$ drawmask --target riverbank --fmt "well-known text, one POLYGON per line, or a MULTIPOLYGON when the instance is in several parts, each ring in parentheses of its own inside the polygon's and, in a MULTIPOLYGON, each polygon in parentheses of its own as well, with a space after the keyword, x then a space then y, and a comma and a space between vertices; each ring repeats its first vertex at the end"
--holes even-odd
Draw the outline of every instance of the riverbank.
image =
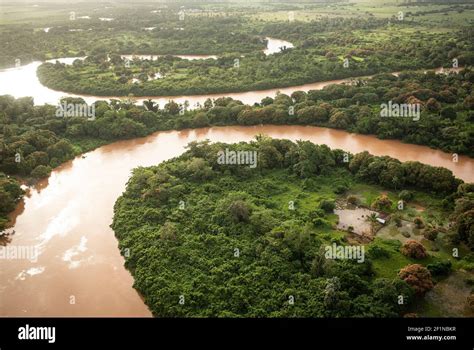
MULTIPOLYGON (((466 200, 474 188, 458 185, 452 176, 437 171, 433 182, 433 168, 412 163, 400 164, 386 157, 378 158, 362 153, 352 155, 350 163, 344 163, 341 151, 303 141, 293 143, 288 140, 260 137, 249 143, 195 143, 181 156, 154 166, 135 168, 127 183, 126 191, 116 200, 112 227, 119 242, 119 247, 135 280, 135 287, 143 296, 155 317, 261 317, 280 317, 400 317, 410 312, 413 305, 423 300, 424 291, 415 297, 410 287, 418 288, 417 280, 403 278, 398 274, 401 269, 423 266, 431 283, 431 270, 434 279, 460 268, 473 268, 464 240, 453 245, 459 250, 459 258, 450 254, 456 232, 452 227, 448 234, 418 243, 425 255, 414 256, 404 252, 401 242, 395 239, 352 241, 348 238, 354 230, 337 226, 339 212, 334 210, 336 200, 347 200, 349 193, 356 193, 361 203, 411 222, 423 222, 428 233, 432 227, 444 227, 451 223, 452 210, 446 207, 446 199, 466 191, 466 200), (218 156, 224 149, 228 152, 256 152, 259 162, 237 163, 223 160, 218 156), (406 182, 398 188, 386 180, 400 169, 406 182), (336 301, 342 301, 336 308, 327 297, 328 289, 326 285, 335 280, 336 301), (418 218, 412 218, 410 208, 414 202, 420 202, 427 210, 418 218), (406 208, 400 209, 397 201, 405 195, 397 193, 401 189, 413 189, 410 199, 405 201, 406 208), (327 254, 343 248, 357 248, 358 253, 354 255, 327 254), (289 308, 284 301, 292 295, 295 301, 289 308), (404 303, 393 302, 399 294, 404 296, 404 303), (378 298, 387 293, 394 293, 392 298, 378 298)), ((371 215, 366 212, 360 220, 369 220, 371 215)))
MULTIPOLYGON (((316 125, 365 134, 375 133, 378 138, 399 138, 406 142, 415 142, 451 151, 451 162, 442 165, 454 171, 458 168, 460 153, 473 152, 472 139, 455 138, 452 130, 468 132, 472 100, 464 89, 470 71, 466 70, 455 75, 413 74, 409 80, 407 74, 377 76, 360 85, 330 85, 320 90, 294 92, 290 96, 280 93, 273 99, 267 96, 258 104, 250 106, 229 97, 212 100, 208 99, 198 110, 186 110, 186 106, 170 101, 161 109, 152 101, 146 101, 139 107, 128 101, 111 100, 110 104, 104 101, 94 104, 94 118, 58 118, 56 108, 52 106, 35 106, 32 99, 14 99, 3 95, 2 100, 11 121, 3 126, 11 131, 4 136, 2 152, 1 170, 10 175, 20 176, 24 179, 45 177, 58 165, 80 154, 117 140, 141 137, 160 130, 179 130, 206 126, 275 124, 290 125, 316 125), (381 94, 386 90, 395 101, 411 100, 423 106, 423 111, 415 121, 423 120, 419 123, 405 118, 382 118, 377 113, 376 101, 386 98, 381 94), (430 89, 417 90, 395 96, 386 89, 395 84, 399 87, 405 85, 411 88, 414 82, 421 81, 430 89), (26 121, 31 128, 26 134, 16 121, 19 117, 15 111, 27 111, 26 121), (438 93, 445 83, 449 83, 451 87, 438 93), (39 113, 43 116, 40 120, 33 116, 39 113), (441 134, 434 137, 437 128, 441 134), (375 88, 382 92, 374 94, 375 88), (440 116, 445 120, 439 123, 440 116)), ((60 105, 85 103, 82 99, 65 98, 60 105)))
MULTIPOLYGON (((124 190, 133 168, 155 165, 180 155, 189 143, 208 139, 212 142, 237 143, 241 141, 251 141, 257 134, 265 134, 274 138, 296 140, 302 139, 353 152, 365 150, 378 155, 386 154, 406 160, 430 162, 434 165, 450 164, 450 155, 421 146, 405 145, 396 141, 384 141, 368 136, 350 134, 344 131, 313 127, 287 126, 233 126, 157 132, 150 136, 115 142, 98 148, 63 164, 53 170, 49 177, 40 181, 30 189, 15 217, 15 225, 9 230, 15 230, 14 245, 41 246, 41 253, 36 262, 25 260, 0 260, 0 276, 7 286, 0 291, 0 313, 6 316, 24 315, 37 316, 129 316, 150 315, 137 293, 131 288, 133 281, 128 271, 123 268, 124 260, 120 255, 114 234, 109 226, 112 221, 114 203, 124 190), (69 298, 73 293, 78 301, 76 305, 69 305, 69 298)), ((474 161, 466 157, 454 164, 464 175, 457 175, 472 181, 474 161)))

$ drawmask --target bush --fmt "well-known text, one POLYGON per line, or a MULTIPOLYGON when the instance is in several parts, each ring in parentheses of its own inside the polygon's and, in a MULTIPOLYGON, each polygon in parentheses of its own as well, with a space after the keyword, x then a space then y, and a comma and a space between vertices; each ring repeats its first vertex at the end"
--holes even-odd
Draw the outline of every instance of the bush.
POLYGON ((432 264, 428 264, 427 267, 431 274, 434 275, 446 275, 450 273, 452 265, 451 261, 447 260, 448 261, 437 262, 432 264))
POLYGON ((328 213, 332 213, 335 208, 335 202, 331 200, 323 200, 320 204, 320 208, 324 210, 324 211, 328 213))
POLYGON ((352 195, 351 195, 347 197, 347 201, 349 204, 356 205, 358 204, 358 198, 356 196, 352 195))
POLYGON ((390 256, 390 252, 386 249, 380 246, 376 245, 371 245, 368 250, 369 256, 374 259, 385 258, 389 258, 390 256))
POLYGON ((334 191, 337 194, 342 194, 348 190, 348 187, 345 185, 337 185, 334 191))
POLYGON ((400 250, 402 254, 411 258, 418 259, 422 259, 426 257, 427 255, 425 247, 422 244, 415 240, 407 240, 400 250))
POLYGON ((232 203, 229 207, 229 212, 234 222, 248 222, 249 220, 250 209, 249 208, 245 202, 241 200, 237 200, 232 203))
POLYGON ((416 228, 421 229, 425 227, 424 222, 422 218, 421 217, 417 217, 414 219, 414 223, 416 227, 416 228))
POLYGON ((316 227, 329 227, 330 225, 330 223, 326 220, 322 218, 314 218, 312 221, 313 225, 316 227))
POLYGON ((431 241, 435 241, 438 235, 438 230, 435 228, 428 228, 424 230, 423 235, 425 238, 431 241))
POLYGON ((407 265, 407 266, 400 270, 398 276, 414 289, 415 293, 419 296, 423 296, 427 291, 431 290, 434 286, 432 280, 430 271, 425 267, 421 265, 417 264, 407 265))
POLYGON ((445 107, 441 112, 441 116, 444 118, 450 119, 452 120, 456 118, 456 111, 451 107, 445 107))
POLYGON ((406 190, 404 190, 400 192, 398 196, 400 200, 407 201, 407 202, 413 199, 414 197, 414 196, 413 192, 406 190))
POLYGON ((397 214, 392 215, 392 218, 394 222, 397 227, 401 227, 402 225, 402 220, 401 215, 397 213, 397 214))
POLYGON ((392 201, 385 195, 380 195, 382 196, 377 197, 372 204, 372 208, 378 210, 383 211, 389 211, 392 205, 392 201))

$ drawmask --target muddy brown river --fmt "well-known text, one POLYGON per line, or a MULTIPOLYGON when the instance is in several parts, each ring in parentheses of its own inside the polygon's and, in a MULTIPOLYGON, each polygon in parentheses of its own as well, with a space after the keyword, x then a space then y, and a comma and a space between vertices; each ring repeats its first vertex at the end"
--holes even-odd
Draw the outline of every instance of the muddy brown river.
MULTIPOLYGON (((33 248, 38 255, 33 257, 0 258, 0 316, 152 316, 133 286, 133 279, 123 265, 124 261, 118 250, 118 244, 110 227, 113 215, 113 205, 124 189, 133 167, 154 165, 181 154, 188 142, 206 139, 230 143, 251 140, 260 132, 276 138, 308 140, 355 153, 366 150, 375 155, 388 155, 403 161, 414 160, 451 169, 456 176, 470 182, 474 182, 474 159, 460 156, 458 163, 453 163, 451 155, 422 146, 410 145, 390 140, 380 140, 374 137, 323 128, 298 126, 257 126, 253 127, 219 127, 180 131, 159 132, 144 138, 118 142, 104 146, 66 163, 54 170, 49 178, 30 188, 28 193, 11 216, 13 225, 8 231, 12 235, 0 239, 0 244, 19 250, 33 248)), ((68 94, 51 90, 41 85, 36 76, 36 69, 41 62, 35 62, 25 66, 0 71, 0 94, 10 94, 16 97, 33 96, 37 104, 49 103, 56 104, 60 97, 68 94)), ((279 91, 288 94, 298 90, 320 89, 329 84, 350 81, 345 79, 279 89, 229 94, 224 94, 250 104, 261 101, 265 96, 273 96, 279 91)), ((208 97, 215 98, 222 95, 172 97, 178 102, 203 103, 208 97)), ((287 42, 270 39, 265 54, 276 53, 280 46, 289 46, 287 42)), ((162 105, 168 101, 168 96, 153 99, 162 105)), ((86 96, 88 103, 105 97, 86 96)), ((67 63, 72 63, 72 59, 60 59, 67 63)))
POLYGON ((293 126, 257 126, 253 127, 219 127, 179 131, 159 132, 144 138, 117 142, 97 149, 62 165, 53 171, 50 177, 32 188, 12 217, 16 222, 9 231, 15 231, 9 246, 37 246, 39 254, 36 262, 26 259, 0 259, 0 316, 149 316, 150 312, 132 286, 133 280, 130 274, 123 266, 124 261, 119 252, 117 241, 110 227, 113 215, 113 205, 124 189, 132 169, 136 167, 153 165, 181 154, 188 142, 206 139, 231 143, 252 140, 256 134, 263 133, 275 138, 300 139, 326 144, 332 148, 339 148, 352 152, 368 151, 376 155, 389 155, 403 161, 414 160, 451 169, 457 176, 467 181, 474 181, 474 160, 466 157, 460 157, 458 163, 453 163, 451 155, 422 146, 404 144, 397 141, 381 140, 371 136, 351 134, 343 131, 315 127, 293 126))

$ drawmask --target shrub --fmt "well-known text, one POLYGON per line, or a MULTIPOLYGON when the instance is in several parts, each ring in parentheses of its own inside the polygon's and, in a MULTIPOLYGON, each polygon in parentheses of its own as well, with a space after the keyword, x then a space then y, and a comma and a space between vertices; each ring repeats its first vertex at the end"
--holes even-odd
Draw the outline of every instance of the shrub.
POLYGON ((414 223, 416 227, 416 228, 421 229, 425 227, 424 222, 422 218, 421 217, 417 217, 414 219, 414 223))
POLYGON ((474 249, 474 208, 459 215, 456 219, 456 223, 457 233, 460 240, 465 242, 473 251, 474 249))
POLYGON ((456 111, 451 107, 445 107, 441 112, 441 116, 444 118, 450 119, 452 120, 456 118, 456 111))
POLYGON ((320 218, 324 218, 325 217, 325 213, 324 210, 320 209, 316 209, 312 211, 308 214, 308 215, 310 219, 320 218))
POLYGON ((416 259, 422 259, 426 257, 427 256, 425 247, 422 244, 415 240, 407 240, 400 250, 403 255, 416 259))
POLYGON ((401 227, 402 225, 402 220, 401 215, 397 213, 397 214, 392 215, 392 218, 394 222, 397 227, 401 227))
POLYGON ((229 207, 229 212, 234 222, 248 222, 249 220, 249 216, 250 212, 249 208, 245 202, 241 200, 237 200, 237 201, 232 202, 230 206, 229 207))
POLYGON ((313 225, 317 227, 323 227, 327 226, 328 228, 330 225, 330 223, 326 220, 322 218, 314 218, 312 221, 313 225))
POLYGON ((328 213, 332 213, 335 208, 335 204, 334 201, 330 200, 323 200, 320 204, 320 208, 324 210, 324 211, 328 213))
POLYGON ((176 224, 172 222, 166 221, 164 225, 160 228, 159 233, 161 239, 175 241, 177 238, 177 228, 176 224))
POLYGON ((380 246, 376 245, 371 245, 368 250, 369 256, 374 259, 383 258, 389 258, 390 256, 390 252, 386 249, 380 246))
POLYGON ((407 266, 400 270, 398 276, 414 289, 415 293, 419 296, 423 296, 426 292, 432 289, 434 285, 433 284, 430 271, 425 267, 419 264, 412 264, 407 266))
POLYGON ((380 195, 382 196, 377 197, 372 204, 372 208, 378 210, 384 211, 390 210, 390 209, 392 205, 392 201, 385 195, 380 195))
POLYGON ((407 201, 407 202, 413 199, 414 197, 414 196, 413 192, 406 190, 404 190, 400 192, 398 196, 400 200, 407 201))
POLYGON ((351 195, 347 197, 347 201, 349 204, 356 205, 358 204, 358 198, 356 196, 352 195, 351 195))
POLYGON ((438 235, 438 230, 435 228, 428 228, 424 230, 423 235, 425 238, 431 241, 435 241, 438 235))
POLYGON ((448 261, 443 261, 434 263, 432 264, 428 264, 427 267, 431 274, 434 275, 448 275, 451 270, 452 265, 451 261, 447 260, 448 261))
POLYGON ((427 101, 426 105, 427 109, 432 112, 436 112, 440 110, 441 109, 441 105, 435 98, 431 98, 427 101))
POLYGON ((334 191, 337 194, 342 194, 348 190, 348 187, 345 185, 337 185, 334 191))

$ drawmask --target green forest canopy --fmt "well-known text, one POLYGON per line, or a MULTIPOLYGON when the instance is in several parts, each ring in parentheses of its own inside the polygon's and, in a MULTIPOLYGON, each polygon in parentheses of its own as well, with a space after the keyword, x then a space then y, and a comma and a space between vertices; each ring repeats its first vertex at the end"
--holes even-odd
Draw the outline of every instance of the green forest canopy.
MULTIPOLYGON (((410 304, 416 301, 414 289, 397 277, 397 264, 389 276, 376 276, 372 264, 385 256, 401 255, 397 242, 376 241, 369 245, 369 258, 360 264, 353 261, 329 261, 324 258, 324 245, 334 243, 346 245, 344 235, 334 229, 335 216, 318 208, 326 208, 323 203, 336 199, 334 179, 348 188, 358 180, 383 185, 391 170, 398 169, 406 180, 405 187, 429 192, 442 183, 435 191, 444 192, 448 201, 468 200, 470 209, 474 205, 472 185, 461 187, 448 171, 411 162, 402 163, 387 157, 374 157, 366 153, 356 154, 348 164, 343 161, 343 152, 301 141, 296 143, 260 137, 255 142, 230 145, 225 144, 191 143, 182 156, 153 167, 135 169, 125 192, 115 203, 113 228, 119 241, 120 248, 135 279, 135 287, 143 296, 154 315, 162 317, 195 316, 246 317, 392 317, 406 313, 410 304), (220 165, 217 160, 218 151, 228 148, 232 150, 258 151, 260 165, 254 169, 247 166, 220 165), (418 177, 423 173, 443 176, 445 180, 435 181, 418 177), (288 199, 295 199, 297 210, 289 210, 288 199), (407 304, 397 304, 399 294, 406 297, 407 304)), ((423 263, 441 263, 439 258, 431 257, 423 263)), ((416 259, 402 258, 407 264, 416 259)), ((472 214, 469 225, 473 227, 472 214)))

